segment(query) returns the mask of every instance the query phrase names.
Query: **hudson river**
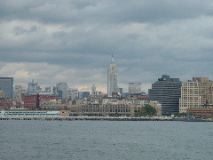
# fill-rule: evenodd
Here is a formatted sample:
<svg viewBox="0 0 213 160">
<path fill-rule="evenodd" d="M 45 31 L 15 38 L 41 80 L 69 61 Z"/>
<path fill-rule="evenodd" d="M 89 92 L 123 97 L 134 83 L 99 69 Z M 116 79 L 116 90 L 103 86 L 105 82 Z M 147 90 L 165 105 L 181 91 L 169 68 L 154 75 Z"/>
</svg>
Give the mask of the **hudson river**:
<svg viewBox="0 0 213 160">
<path fill-rule="evenodd" d="M 213 123 L 191 122 L 155 122 L 133 121 L 51 121 L 11 121 L 0 121 L 0 160 L 211 160 L 213 157 Z"/>
</svg>

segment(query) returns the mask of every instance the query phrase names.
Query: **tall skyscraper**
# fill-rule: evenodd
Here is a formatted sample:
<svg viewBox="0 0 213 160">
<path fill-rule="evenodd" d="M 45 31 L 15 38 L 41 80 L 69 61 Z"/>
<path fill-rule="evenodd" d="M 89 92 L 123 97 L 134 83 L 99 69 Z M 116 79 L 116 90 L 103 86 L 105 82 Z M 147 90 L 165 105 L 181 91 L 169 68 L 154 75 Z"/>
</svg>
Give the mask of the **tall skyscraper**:
<svg viewBox="0 0 213 160">
<path fill-rule="evenodd" d="M 111 63 L 109 64 L 107 72 L 107 91 L 108 97 L 112 97 L 112 94 L 116 92 L 118 92 L 117 76 L 117 65 L 115 64 L 113 54 L 112 56 Z"/>
<path fill-rule="evenodd" d="M 179 112 L 179 99 L 181 95 L 181 80 L 180 82 L 179 78 L 171 78 L 167 75 L 163 75 L 162 77 L 158 79 L 158 81 L 153 84 L 152 85 L 152 89 L 149 90 L 149 96 L 150 100 L 157 101 L 162 105 L 162 114 L 165 115 L 169 115 L 174 114 Z"/>
<path fill-rule="evenodd" d="M 5 97 L 10 98 L 12 99 L 13 97 L 13 78 L 11 77 L 0 77 L 0 91 L 1 89 L 4 93 Z"/>
</svg>

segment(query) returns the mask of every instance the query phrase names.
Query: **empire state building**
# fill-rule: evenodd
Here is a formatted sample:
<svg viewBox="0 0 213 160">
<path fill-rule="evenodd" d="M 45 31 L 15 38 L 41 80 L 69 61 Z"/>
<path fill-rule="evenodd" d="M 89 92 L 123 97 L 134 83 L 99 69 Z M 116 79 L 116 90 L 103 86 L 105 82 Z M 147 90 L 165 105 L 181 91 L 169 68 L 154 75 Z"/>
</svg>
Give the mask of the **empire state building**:
<svg viewBox="0 0 213 160">
<path fill-rule="evenodd" d="M 113 55 L 112 54 L 112 58 L 111 62 L 108 67 L 107 74 L 107 91 L 108 97 L 112 97 L 112 93 L 117 92 L 118 92 L 118 88 L 117 77 L 117 65 L 115 64 Z"/>
</svg>

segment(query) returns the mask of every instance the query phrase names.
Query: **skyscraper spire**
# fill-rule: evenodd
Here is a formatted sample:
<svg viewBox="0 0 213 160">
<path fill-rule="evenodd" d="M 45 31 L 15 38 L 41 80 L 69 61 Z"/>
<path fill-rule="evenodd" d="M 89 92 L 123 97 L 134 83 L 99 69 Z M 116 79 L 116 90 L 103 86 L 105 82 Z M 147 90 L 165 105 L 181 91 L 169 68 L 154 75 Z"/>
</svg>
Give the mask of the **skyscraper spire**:
<svg viewBox="0 0 213 160">
<path fill-rule="evenodd" d="M 112 63 L 114 63 L 114 55 L 112 53 L 111 62 Z"/>
</svg>

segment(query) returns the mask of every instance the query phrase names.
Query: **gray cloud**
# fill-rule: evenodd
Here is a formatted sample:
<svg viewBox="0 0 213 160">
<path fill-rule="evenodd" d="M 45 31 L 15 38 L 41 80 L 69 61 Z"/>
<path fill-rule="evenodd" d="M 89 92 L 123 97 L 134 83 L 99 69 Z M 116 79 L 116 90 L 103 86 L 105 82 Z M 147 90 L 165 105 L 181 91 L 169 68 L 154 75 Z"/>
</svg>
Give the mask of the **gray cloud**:
<svg viewBox="0 0 213 160">
<path fill-rule="evenodd" d="M 211 0 L 205 0 L 205 2 L 198 0 L 181 0 L 177 1 L 159 0 L 160 1 L 152 0 L 147 1 L 143 0 L 142 1 L 132 0 L 133 1 L 125 0 L 117 0 L 113 1 L 93 0 L 73 0 L 69 1 L 63 0 L 48 0 L 44 1 L 38 0 L 20 0 L 16 3 L 12 0 L 8 0 L 7 2 L 1 1 L 0 3 L 1 17 L 5 19 L 12 19 L 16 18 L 21 19 L 32 19 L 41 21 L 45 23 L 72 23 L 77 24 L 81 22 L 92 23 L 117 23 L 140 22 L 159 22 L 177 19 L 191 18 L 206 15 L 212 15 L 212 6 L 213 4 Z"/>
<path fill-rule="evenodd" d="M 75 86 L 82 84 L 90 85 L 95 82 L 103 87 L 106 82 L 106 67 L 110 60 L 111 54 L 114 54 L 119 67 L 119 77 L 120 85 L 124 86 L 130 81 L 140 81 L 146 84 L 152 83 L 162 74 L 170 74 L 185 80 L 197 75 L 213 77 L 210 69 L 212 65 L 213 35 L 212 29 L 213 25 L 213 16 L 212 14 L 213 2 L 209 0 L 204 1 L 198 0 L 176 0 L 172 1 L 164 0 L 137 1 L 117 0 L 102 1 L 98 0 L 88 1 L 75 0 L 71 1 L 55 0 L 23 0 L 15 1 L 10 0 L 6 1 L 0 1 L 0 68 L 0 75 L 14 75 L 17 79 L 17 83 L 23 83 L 33 78 L 47 84 L 53 84 L 59 81 L 67 81 Z M 15 70 L 10 68 L 13 65 L 18 66 Z M 10 67 L 6 70 L 5 65 Z M 25 80 L 20 79 L 22 75 Z M 53 77 L 50 81 L 49 77 Z"/>
</svg>

